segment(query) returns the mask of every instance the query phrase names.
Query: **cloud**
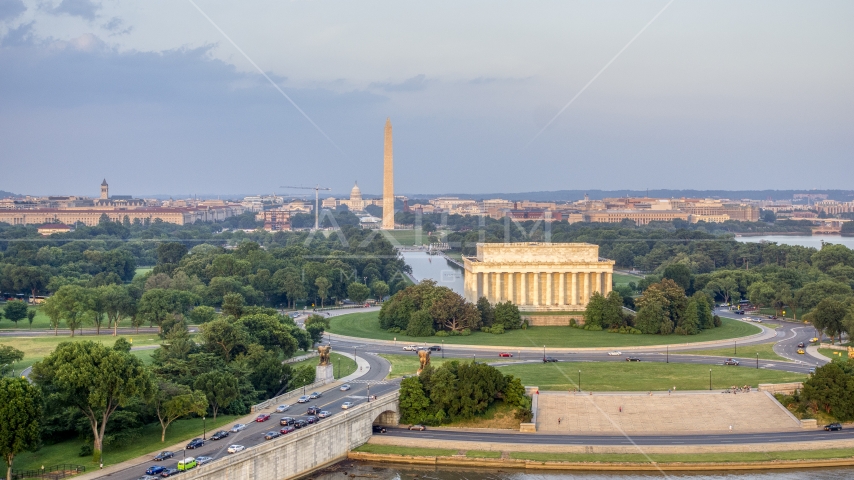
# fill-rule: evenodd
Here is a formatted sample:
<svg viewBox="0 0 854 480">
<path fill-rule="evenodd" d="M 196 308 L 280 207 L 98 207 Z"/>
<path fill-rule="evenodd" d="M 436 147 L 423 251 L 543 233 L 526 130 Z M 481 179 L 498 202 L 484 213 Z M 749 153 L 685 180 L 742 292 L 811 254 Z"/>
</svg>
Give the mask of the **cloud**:
<svg viewBox="0 0 854 480">
<path fill-rule="evenodd" d="M 0 21 L 14 19 L 27 9 L 22 0 L 0 0 Z"/>
<path fill-rule="evenodd" d="M 370 84 L 370 88 L 375 89 L 381 89 L 388 92 L 412 92 L 424 90 L 427 86 L 428 81 L 423 73 L 396 84 L 390 83 L 383 83 L 375 82 Z"/>
<path fill-rule="evenodd" d="M 34 45 L 34 36 L 32 31 L 34 22 L 30 22 L 9 30 L 5 36 L 0 41 L 0 46 L 5 47 L 17 47 Z"/>
<path fill-rule="evenodd" d="M 73 16 L 78 16 L 87 20 L 93 20 L 96 18 L 98 10 L 101 8 L 100 4 L 96 4 L 91 0 L 63 0 L 57 7 L 53 9 L 53 13 L 66 14 Z"/>
<path fill-rule="evenodd" d="M 124 22 L 121 18 L 117 17 L 113 17 L 107 22 L 101 25 L 102 28 L 111 32 L 110 36 L 114 36 L 127 34 L 133 31 L 133 27 L 124 27 Z"/>
</svg>

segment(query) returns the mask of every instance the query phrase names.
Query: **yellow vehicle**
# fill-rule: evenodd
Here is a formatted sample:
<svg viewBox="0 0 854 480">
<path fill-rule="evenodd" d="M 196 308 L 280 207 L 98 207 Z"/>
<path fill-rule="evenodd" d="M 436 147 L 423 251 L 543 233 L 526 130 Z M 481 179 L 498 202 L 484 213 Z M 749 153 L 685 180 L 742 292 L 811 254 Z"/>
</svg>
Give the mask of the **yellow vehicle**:
<svg viewBox="0 0 854 480">
<path fill-rule="evenodd" d="M 184 471 L 189 470 L 197 466 L 197 460 L 193 457 L 189 457 L 185 459 L 178 462 L 177 467 L 178 471 Z"/>
<path fill-rule="evenodd" d="M 797 352 L 799 354 L 805 354 L 805 353 L 804 349 L 798 349 Z"/>
<path fill-rule="evenodd" d="M 811 344 L 812 343 L 815 343 L 819 341 L 820 340 L 816 337 L 814 337 L 810 339 Z"/>
</svg>

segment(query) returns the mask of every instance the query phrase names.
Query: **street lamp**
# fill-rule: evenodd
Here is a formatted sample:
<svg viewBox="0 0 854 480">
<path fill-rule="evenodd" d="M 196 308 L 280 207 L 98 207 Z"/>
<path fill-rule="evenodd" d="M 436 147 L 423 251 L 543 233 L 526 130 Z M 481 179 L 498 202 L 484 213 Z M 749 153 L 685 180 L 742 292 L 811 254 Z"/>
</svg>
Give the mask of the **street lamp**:
<svg viewBox="0 0 854 480">
<path fill-rule="evenodd" d="M 367 384 L 367 395 L 369 403 L 371 401 L 370 390 L 370 384 Z"/>
<path fill-rule="evenodd" d="M 712 370 L 710 367 L 709 374 L 709 389 L 711 392 L 712 388 Z"/>
<path fill-rule="evenodd" d="M 546 346 L 544 344 L 543 349 L 543 361 L 545 361 L 546 355 L 545 350 Z"/>
<path fill-rule="evenodd" d="M 476 365 L 477 362 L 476 361 L 476 354 L 477 353 L 473 354 L 473 361 Z"/>
<path fill-rule="evenodd" d="M 737 355 L 737 342 L 738 341 L 734 340 L 734 355 Z"/>
<path fill-rule="evenodd" d="M 203 440 L 206 440 L 206 418 L 207 417 L 203 416 Z"/>
<path fill-rule="evenodd" d="M 759 354 L 757 351 L 756 356 L 756 369 L 760 368 L 759 367 Z"/>
<path fill-rule="evenodd" d="M 445 354 L 444 347 L 444 339 L 442 339 L 442 358 L 444 358 L 444 352 Z"/>
<path fill-rule="evenodd" d="M 579 393 L 582 391 L 581 386 L 581 370 L 578 370 L 578 387 Z"/>
<path fill-rule="evenodd" d="M 666 363 L 670 364 L 669 363 L 669 345 L 666 345 Z"/>
</svg>

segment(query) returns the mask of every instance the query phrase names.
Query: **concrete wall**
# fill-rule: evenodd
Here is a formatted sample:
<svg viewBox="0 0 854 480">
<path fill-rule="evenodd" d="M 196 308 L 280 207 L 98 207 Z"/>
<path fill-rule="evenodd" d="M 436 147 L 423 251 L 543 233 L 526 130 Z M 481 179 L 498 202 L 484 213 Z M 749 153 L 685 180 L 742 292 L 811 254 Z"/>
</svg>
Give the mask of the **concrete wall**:
<svg viewBox="0 0 854 480">
<path fill-rule="evenodd" d="M 771 384 L 759 384 L 757 390 L 767 392 L 774 394 L 779 393 L 792 395 L 796 390 L 803 390 L 803 383 L 797 382 L 793 383 Z"/>
<path fill-rule="evenodd" d="M 250 448 L 242 452 L 197 468 L 181 475 L 185 480 L 236 480 L 240 479 L 269 480 L 280 480 L 304 475 L 346 458 L 349 451 L 365 443 L 371 438 L 374 421 L 379 419 L 392 420 L 399 418 L 398 409 L 399 392 L 395 391 L 372 402 L 363 404 L 324 420 L 318 424 Z"/>
<path fill-rule="evenodd" d="M 565 315 L 550 315 L 522 314 L 522 320 L 528 320 L 530 326 L 569 326 L 571 323 L 571 319 L 575 319 L 577 324 L 582 325 L 584 324 L 584 319 L 583 312 L 580 312 L 576 315 L 569 314 Z"/>
</svg>

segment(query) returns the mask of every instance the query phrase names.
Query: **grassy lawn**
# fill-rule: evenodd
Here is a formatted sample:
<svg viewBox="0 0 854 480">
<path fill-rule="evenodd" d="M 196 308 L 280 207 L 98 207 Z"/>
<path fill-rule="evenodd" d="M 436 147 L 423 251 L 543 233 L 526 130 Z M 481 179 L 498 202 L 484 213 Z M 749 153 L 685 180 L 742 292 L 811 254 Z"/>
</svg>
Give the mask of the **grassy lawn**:
<svg viewBox="0 0 854 480">
<path fill-rule="evenodd" d="M 846 359 L 848 355 L 846 351 L 832 349 L 826 348 L 818 348 L 818 352 L 828 358 L 833 359 Z"/>
<path fill-rule="evenodd" d="M 782 383 L 804 381 L 807 375 L 773 370 L 734 367 L 721 365 L 715 366 L 670 363 L 644 362 L 560 362 L 545 364 L 523 364 L 498 367 L 502 373 L 519 377 L 524 385 L 536 386 L 544 390 L 571 390 L 577 387 L 580 369 L 582 391 L 665 391 L 675 386 L 678 390 L 707 390 L 709 386 L 709 369 L 712 369 L 712 389 L 722 390 L 733 385 L 746 385 L 756 386 L 761 383 Z"/>
<path fill-rule="evenodd" d="M 334 367 L 334 378 L 336 379 L 345 377 L 355 372 L 358 367 L 357 363 L 353 359 L 337 353 L 332 352 L 330 358 Z M 297 368 L 305 366 L 311 366 L 312 368 L 317 365 L 319 361 L 317 357 L 301 361 L 289 364 L 293 368 Z"/>
<path fill-rule="evenodd" d="M 24 332 L 28 330 L 32 330 L 51 329 L 49 318 L 42 312 L 40 307 L 36 306 L 29 307 L 36 310 L 36 317 L 35 317 L 32 325 L 31 326 L 26 318 L 20 321 L 16 324 L 4 317 L 0 322 L 0 330 L 12 330 Z M 60 330 L 64 329 L 62 323 L 60 326 Z M 4 304 L 0 306 L 0 310 Z"/>
<path fill-rule="evenodd" d="M 733 452 L 690 454 L 652 454 L 648 456 L 641 454 L 583 454 L 561 453 L 510 452 L 510 458 L 516 459 L 549 462 L 624 462 L 647 463 L 651 460 L 661 463 L 678 462 L 687 463 L 710 462 L 745 462 L 787 460 L 830 459 L 851 457 L 854 453 L 854 449 L 828 449 L 824 450 L 785 451 L 775 452 Z"/>
<path fill-rule="evenodd" d="M 481 415 L 476 418 L 467 420 L 462 420 L 442 425 L 447 427 L 470 428 L 480 428 L 503 429 L 518 431 L 520 427 L 520 420 L 515 418 L 516 408 L 506 404 L 500 400 L 495 402 Z"/>
<path fill-rule="evenodd" d="M 143 428 L 139 437 L 126 445 L 117 447 L 106 446 L 104 450 L 105 466 L 114 464 L 140 456 L 162 450 L 175 443 L 186 441 L 197 436 L 201 437 L 203 432 L 203 420 L 199 418 L 176 420 L 167 431 L 165 443 L 160 443 L 161 431 L 159 423 L 150 424 Z M 25 452 L 15 457 L 14 466 L 15 470 L 38 469 L 43 465 L 48 466 L 65 463 L 83 465 L 89 470 L 96 469 L 97 465 L 92 462 L 92 456 L 79 457 L 80 447 L 85 443 L 92 443 L 79 439 L 74 439 L 51 445 L 46 445 L 36 452 Z M 208 433 L 212 432 L 224 425 L 231 425 L 239 416 L 219 415 L 214 423 L 213 419 L 206 421 Z"/>
<path fill-rule="evenodd" d="M 411 230 L 379 230 L 380 234 L 394 239 L 399 245 L 404 246 L 425 245 L 429 243 L 427 233 L 422 231 L 421 229 L 413 229 Z M 421 238 L 416 242 L 418 235 Z"/>
<path fill-rule="evenodd" d="M 380 354 L 379 356 L 384 358 L 391 363 L 391 370 L 388 378 L 394 378 L 401 377 L 405 375 L 415 375 L 420 365 L 419 357 L 413 352 L 408 352 L 403 354 Z M 433 354 L 431 357 L 431 366 L 438 367 L 447 361 L 453 361 L 453 358 L 442 359 L 440 355 Z"/>
<path fill-rule="evenodd" d="M 466 451 L 466 456 L 470 458 L 492 458 L 496 459 L 500 458 L 502 453 L 499 451 L 494 451 L 472 450 Z"/>
<path fill-rule="evenodd" d="M 628 286 L 629 282 L 633 282 L 636 284 L 644 277 L 631 275 L 620 273 L 613 273 L 612 281 L 616 285 L 624 285 Z"/>
<path fill-rule="evenodd" d="M 144 275 L 149 272 L 153 270 L 153 267 L 148 266 L 150 267 L 137 267 L 135 270 L 135 277 L 137 276 Z"/>
<path fill-rule="evenodd" d="M 761 332 L 758 327 L 737 320 L 723 319 L 721 327 L 690 336 L 677 336 L 615 334 L 602 331 L 597 332 L 567 327 L 531 327 L 526 330 L 512 330 L 500 335 L 476 332 L 468 336 L 434 337 L 409 337 L 403 334 L 393 334 L 379 328 L 378 312 L 363 312 L 332 317 L 330 332 L 347 336 L 385 340 L 396 340 L 402 346 L 406 344 L 441 344 L 443 340 L 445 345 L 489 345 L 515 347 L 600 347 L 644 346 L 711 341 L 742 337 Z"/>
<path fill-rule="evenodd" d="M 758 358 L 766 360 L 785 361 L 789 360 L 776 354 L 773 350 L 773 344 L 769 343 L 765 344 L 744 346 L 736 346 L 735 350 L 731 347 L 692 351 L 678 352 L 693 355 L 703 355 L 727 357 L 756 358 L 757 353 L 760 354 Z"/>
<path fill-rule="evenodd" d="M 20 371 L 32 365 L 51 353 L 59 343 L 67 341 L 76 341 L 89 340 L 98 341 L 108 346 L 112 346 L 118 337 L 114 337 L 110 335 L 92 336 L 81 336 L 77 335 L 73 339 L 69 336 L 27 337 L 0 337 L 0 345 L 8 345 L 23 351 L 25 356 L 22 361 L 14 365 L 15 371 Z M 155 335 L 142 335 L 126 337 L 132 339 L 133 346 L 159 345 L 161 340 Z M 142 359 L 146 363 L 150 362 L 150 356 L 153 350 L 132 351 L 132 353 Z"/>
<path fill-rule="evenodd" d="M 379 454 L 403 455 L 414 456 L 451 456 L 456 454 L 458 450 L 448 449 L 429 448 L 407 447 L 388 445 L 379 445 L 367 443 L 352 451 Z"/>
</svg>

